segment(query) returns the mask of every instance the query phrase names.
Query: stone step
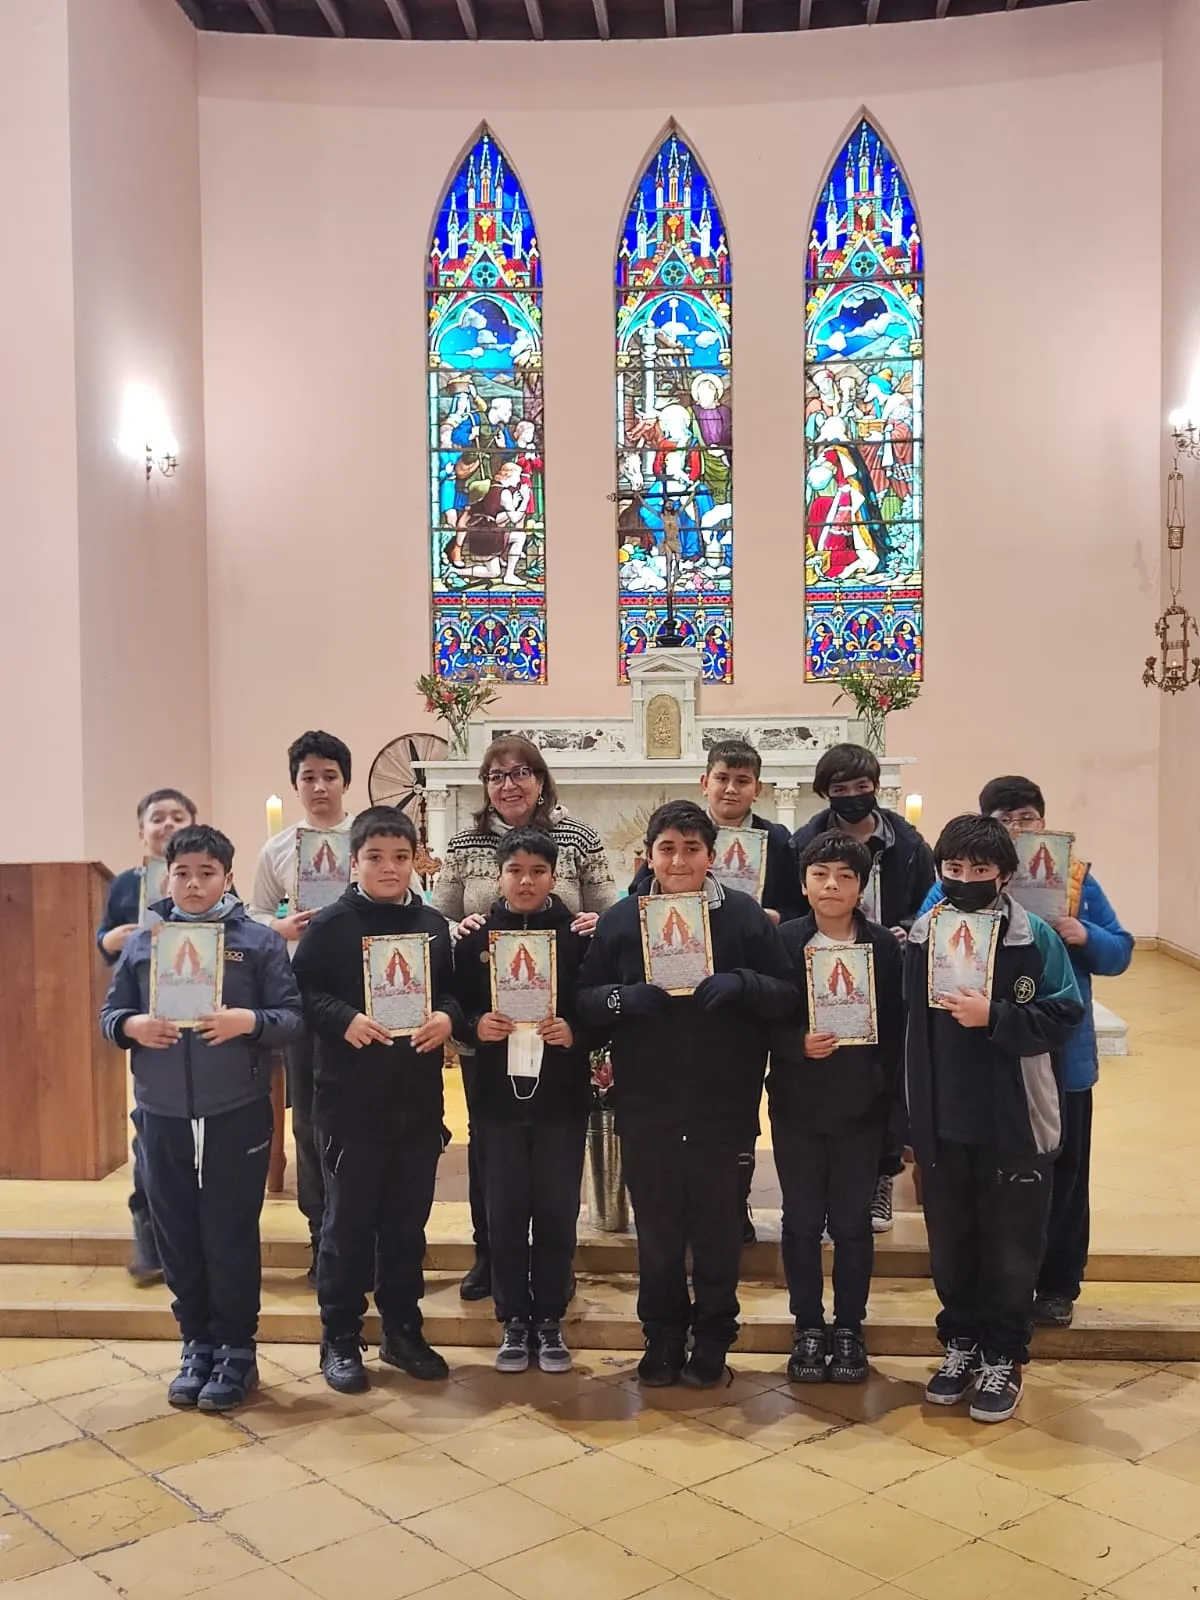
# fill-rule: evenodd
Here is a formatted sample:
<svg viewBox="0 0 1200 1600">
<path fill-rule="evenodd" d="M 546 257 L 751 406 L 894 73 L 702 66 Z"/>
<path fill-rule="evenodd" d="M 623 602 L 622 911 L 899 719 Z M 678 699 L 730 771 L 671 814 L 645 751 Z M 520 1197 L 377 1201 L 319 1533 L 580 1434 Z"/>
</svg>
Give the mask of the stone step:
<svg viewBox="0 0 1200 1600">
<path fill-rule="evenodd" d="M 121 1267 L 0 1266 L 0 1336 L 114 1339 L 171 1339 L 177 1335 L 165 1287 L 137 1290 Z M 1048 1359 L 1125 1359 L 1171 1361 L 1200 1359 L 1200 1287 L 1183 1283 L 1087 1285 L 1072 1329 L 1038 1332 L 1033 1354 Z M 918 1279 L 878 1278 L 873 1286 L 867 1335 L 870 1349 L 878 1355 L 932 1355 L 936 1349 L 932 1326 L 937 1307 L 932 1290 Z M 636 1282 L 629 1276 L 582 1277 L 565 1326 L 568 1342 L 583 1350 L 626 1350 L 640 1348 L 641 1336 L 635 1310 Z M 456 1275 L 430 1274 L 423 1306 L 428 1339 L 435 1345 L 487 1347 L 498 1341 L 491 1302 L 467 1305 L 458 1300 Z M 265 1274 L 260 1339 L 271 1344 L 317 1344 L 320 1335 L 315 1298 L 300 1273 L 271 1269 Z M 743 1322 L 740 1350 L 778 1354 L 789 1350 L 792 1326 L 785 1293 L 774 1285 L 746 1282 L 741 1287 Z M 371 1316 L 365 1329 L 368 1339 L 378 1338 L 378 1319 Z"/>
</svg>

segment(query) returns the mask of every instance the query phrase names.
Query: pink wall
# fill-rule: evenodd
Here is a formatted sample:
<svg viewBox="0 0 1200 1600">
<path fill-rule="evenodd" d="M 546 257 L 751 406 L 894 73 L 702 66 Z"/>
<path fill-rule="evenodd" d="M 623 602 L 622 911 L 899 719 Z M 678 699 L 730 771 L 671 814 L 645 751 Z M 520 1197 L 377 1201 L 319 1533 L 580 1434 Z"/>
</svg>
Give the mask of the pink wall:
<svg viewBox="0 0 1200 1600">
<path fill-rule="evenodd" d="M 118 866 L 128 864 L 135 852 L 133 809 L 138 796 L 155 787 L 178 784 L 208 811 L 210 775 L 196 33 L 173 0 L 69 0 L 72 212 L 75 262 L 76 408 L 86 850 Z M 124 390 L 133 381 L 157 388 L 180 444 L 180 468 L 174 479 L 152 478 L 114 448 Z"/>
<path fill-rule="evenodd" d="M 83 790 L 79 682 L 79 604 L 75 517 L 74 380 L 66 0 L 42 0 L 37 6 L 0 5 L 0 184 L 7 245 L 0 252 L 0 544 L 5 602 L 0 651 L 5 761 L 11 776 L 0 784 L 0 853 L 7 859 L 69 858 L 83 854 Z"/>
<path fill-rule="evenodd" d="M 1200 284 L 1196 264 L 1200 254 L 1200 101 L 1195 90 L 1200 77 L 1200 0 L 1168 0 L 1165 13 L 1164 59 L 1163 366 L 1163 416 L 1190 402 L 1193 415 L 1200 414 Z M 1200 839 L 1196 829 L 1197 795 L 1200 791 L 1200 687 L 1165 698 L 1161 710 L 1160 804 L 1161 860 L 1159 933 L 1163 938 L 1200 956 Z M 1185 555 L 1183 601 L 1200 615 L 1200 465 L 1184 461 L 1185 487 L 1191 498 L 1192 525 Z M 1170 602 L 1164 574 L 1163 604 Z"/>
<path fill-rule="evenodd" d="M 1138 678 L 1157 598 L 1161 66 L 1158 7 L 1143 0 L 1093 0 L 1090 4 L 912 27 L 656 43 L 413 46 L 206 35 L 200 40 L 205 339 L 216 814 L 248 841 L 260 837 L 262 796 L 285 783 L 283 747 L 304 726 L 330 725 L 350 741 L 362 766 L 391 735 L 430 724 L 409 685 L 428 659 L 422 263 L 433 208 L 452 165 L 483 116 L 515 160 L 536 213 L 545 266 L 550 686 L 505 693 L 512 714 L 620 713 L 628 699 L 615 685 L 611 256 L 631 183 L 673 113 L 706 163 L 723 203 L 733 249 L 739 426 L 736 685 L 705 693 L 706 711 L 826 711 L 831 693 L 802 685 L 800 638 L 802 247 L 823 169 L 864 101 L 906 165 L 921 212 L 928 251 L 928 688 L 919 709 L 894 724 L 891 748 L 915 755 L 931 824 L 972 803 L 983 778 L 1013 768 L 1037 775 L 1136 930 L 1155 930 L 1158 886 L 1122 849 L 1132 829 L 1156 855 L 1157 712 Z"/>
</svg>

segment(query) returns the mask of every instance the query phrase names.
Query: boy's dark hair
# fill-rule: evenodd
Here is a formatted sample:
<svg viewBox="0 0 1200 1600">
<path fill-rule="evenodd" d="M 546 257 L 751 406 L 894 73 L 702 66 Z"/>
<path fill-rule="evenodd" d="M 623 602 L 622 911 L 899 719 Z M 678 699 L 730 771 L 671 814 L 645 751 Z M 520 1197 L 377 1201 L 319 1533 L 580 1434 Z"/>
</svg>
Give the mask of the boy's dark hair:
<svg viewBox="0 0 1200 1600">
<path fill-rule="evenodd" d="M 977 865 L 996 865 L 1002 877 L 1011 877 L 1018 869 L 1018 856 L 1011 836 L 1000 822 L 987 815 L 967 814 L 951 819 L 941 831 L 934 850 L 935 865 L 940 869 L 944 861 L 951 859 L 964 860 Z"/>
<path fill-rule="evenodd" d="M 296 785 L 299 769 L 305 758 L 315 756 L 336 763 L 341 771 L 345 785 L 349 786 L 351 779 L 351 753 L 348 747 L 342 740 L 322 730 L 310 730 L 298 737 L 288 748 L 289 773 L 292 785 Z"/>
<path fill-rule="evenodd" d="M 150 792 L 139 801 L 137 807 L 137 820 L 140 827 L 144 821 L 146 813 L 154 804 L 169 800 L 176 801 L 189 813 L 194 825 L 197 815 L 197 808 L 194 802 L 180 790 L 172 788 L 161 788 Z"/>
<path fill-rule="evenodd" d="M 652 815 L 647 825 L 646 840 L 647 854 L 651 850 L 657 838 L 667 830 L 674 829 L 683 834 L 698 836 L 703 840 L 710 853 L 715 849 L 717 828 L 707 812 L 693 802 L 685 800 L 672 800 L 659 807 Z"/>
<path fill-rule="evenodd" d="M 865 888 L 872 870 L 872 856 L 868 846 L 840 830 L 831 830 L 814 838 L 802 852 L 799 863 L 800 877 L 802 886 L 808 866 L 823 864 L 845 864 L 857 873 L 861 886 Z"/>
<path fill-rule="evenodd" d="M 210 825 L 192 824 L 175 832 L 166 843 L 164 857 L 169 868 L 180 855 L 201 854 L 209 856 L 221 863 L 227 873 L 232 870 L 234 855 L 234 846 L 225 834 Z"/>
<path fill-rule="evenodd" d="M 498 870 L 518 852 L 524 852 L 545 860 L 552 872 L 556 870 L 559 852 L 557 843 L 550 834 L 539 828 L 528 826 L 512 829 L 499 840 L 496 849 L 496 862 Z"/>
<path fill-rule="evenodd" d="M 981 815 L 990 816 L 997 812 L 1013 812 L 1027 806 L 1035 808 L 1040 816 L 1045 817 L 1045 800 L 1039 785 L 1022 776 L 1010 775 L 995 778 L 989 781 L 980 792 L 979 807 Z"/>
<path fill-rule="evenodd" d="M 350 847 L 352 855 L 358 855 L 370 838 L 377 837 L 406 839 L 410 844 L 415 857 L 418 846 L 418 837 L 416 827 L 412 819 L 399 807 L 382 805 L 370 807 L 356 816 L 350 828 Z"/>
<path fill-rule="evenodd" d="M 878 788 L 881 776 L 880 764 L 874 753 L 862 746 L 850 743 L 843 743 L 830 748 L 821 756 L 814 771 L 813 788 L 818 795 L 827 799 L 832 785 L 867 778 Z"/>
<path fill-rule="evenodd" d="M 732 739 L 715 743 L 708 751 L 706 772 L 710 773 L 718 763 L 723 763 L 728 769 L 748 769 L 752 771 L 756 779 L 761 779 L 762 763 L 761 756 L 755 747 L 746 740 Z"/>
</svg>

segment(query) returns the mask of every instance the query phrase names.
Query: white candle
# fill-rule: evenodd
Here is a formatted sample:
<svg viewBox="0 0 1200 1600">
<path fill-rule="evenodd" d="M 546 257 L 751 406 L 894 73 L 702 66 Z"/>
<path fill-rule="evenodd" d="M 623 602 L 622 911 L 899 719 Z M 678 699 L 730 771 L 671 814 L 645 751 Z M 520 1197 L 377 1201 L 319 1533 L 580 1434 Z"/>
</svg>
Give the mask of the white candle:
<svg viewBox="0 0 1200 1600">
<path fill-rule="evenodd" d="M 905 816 L 908 823 L 915 827 L 919 827 L 922 819 L 923 807 L 923 797 L 919 794 L 908 794 L 905 799 Z"/>
<path fill-rule="evenodd" d="M 267 835 L 271 837 L 280 832 L 283 826 L 283 807 L 281 798 L 273 794 L 266 799 L 266 811 Z"/>
</svg>

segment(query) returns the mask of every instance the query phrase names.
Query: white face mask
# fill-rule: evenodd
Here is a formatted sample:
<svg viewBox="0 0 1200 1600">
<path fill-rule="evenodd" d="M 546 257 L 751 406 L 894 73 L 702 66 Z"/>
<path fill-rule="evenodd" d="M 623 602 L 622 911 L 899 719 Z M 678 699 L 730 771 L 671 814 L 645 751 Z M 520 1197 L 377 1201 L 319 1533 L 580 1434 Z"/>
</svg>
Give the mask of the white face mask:
<svg viewBox="0 0 1200 1600">
<path fill-rule="evenodd" d="M 522 1028 L 509 1035 L 507 1069 L 514 1094 L 518 1099 L 531 1099 L 539 1083 L 545 1043 L 533 1028 Z"/>
</svg>

